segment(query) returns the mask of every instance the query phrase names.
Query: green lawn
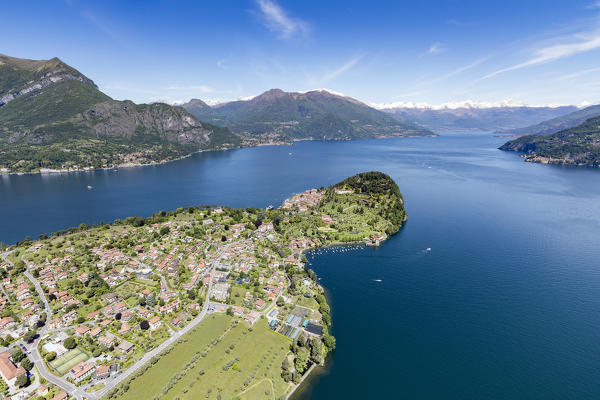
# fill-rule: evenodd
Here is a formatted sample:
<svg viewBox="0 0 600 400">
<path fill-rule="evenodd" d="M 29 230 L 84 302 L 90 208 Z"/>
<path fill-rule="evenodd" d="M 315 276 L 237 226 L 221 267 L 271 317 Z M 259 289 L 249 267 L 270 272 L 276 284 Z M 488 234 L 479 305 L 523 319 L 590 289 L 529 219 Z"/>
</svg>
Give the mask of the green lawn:
<svg viewBox="0 0 600 400">
<path fill-rule="evenodd" d="M 82 361 L 89 359 L 89 356 L 83 351 L 77 348 L 75 348 L 64 354 L 60 357 L 56 359 L 49 363 L 52 368 L 61 376 L 68 372 L 72 367 L 76 365 Z"/>
<path fill-rule="evenodd" d="M 129 390 L 124 394 L 114 398 L 125 399 L 157 398 L 164 399 L 196 399 L 200 398 L 215 399 L 229 399 L 238 397 L 245 399 L 265 398 L 266 391 L 271 392 L 266 397 L 276 399 L 288 392 L 291 387 L 280 378 L 282 362 L 289 349 L 289 341 L 275 334 L 266 327 L 266 320 L 260 319 L 250 332 L 246 323 L 241 321 L 236 325 L 231 317 L 223 315 L 212 315 L 184 338 L 188 341 L 177 344 L 154 365 L 141 376 L 131 382 Z"/>
<path fill-rule="evenodd" d="M 319 305 L 317 301 L 316 301 L 314 297 L 308 298 L 307 299 L 304 295 L 300 295 L 295 297 L 294 296 L 294 301 L 297 305 L 315 310 L 319 310 Z"/>
<path fill-rule="evenodd" d="M 241 286 L 233 285 L 231 287 L 231 294 L 230 299 L 232 300 L 233 304 L 234 305 L 239 306 L 243 305 L 245 298 L 245 294 L 249 290 Z"/>
<path fill-rule="evenodd" d="M 136 295 L 140 293 L 144 289 L 151 289 L 154 287 L 140 283 L 132 279 L 130 279 L 115 287 L 114 291 L 120 298 L 124 298 L 130 295 Z"/>
</svg>

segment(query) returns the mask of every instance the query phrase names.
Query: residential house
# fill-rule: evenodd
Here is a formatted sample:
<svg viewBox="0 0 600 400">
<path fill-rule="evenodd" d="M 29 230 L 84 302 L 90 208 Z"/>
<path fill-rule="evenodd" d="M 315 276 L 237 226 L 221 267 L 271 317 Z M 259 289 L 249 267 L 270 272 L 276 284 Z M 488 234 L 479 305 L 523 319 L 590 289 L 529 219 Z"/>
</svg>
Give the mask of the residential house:
<svg viewBox="0 0 600 400">
<path fill-rule="evenodd" d="M 94 373 L 97 367 L 93 364 L 84 362 L 80 362 L 79 364 L 74 367 L 70 370 L 70 376 L 73 381 L 77 383 L 83 380 Z"/>
<path fill-rule="evenodd" d="M 0 354 L 0 373 L 2 377 L 10 386 L 14 386 L 17 378 L 22 375 L 27 374 L 26 370 L 22 366 L 16 367 L 12 360 L 12 356 L 9 350 L 4 352 Z"/>
<path fill-rule="evenodd" d="M 152 330 L 155 330 L 159 328 L 162 324 L 160 318 L 161 317 L 155 316 L 148 321 L 150 326 L 151 331 Z"/>
<path fill-rule="evenodd" d="M 75 329 L 75 333 L 79 336 L 83 336 L 88 333 L 90 332 L 90 328 L 88 326 L 84 325 L 81 325 L 76 328 Z"/>
<path fill-rule="evenodd" d="M 106 336 L 100 336 L 97 340 L 99 344 L 103 345 L 108 348 L 109 347 L 114 343 L 114 339 L 112 337 Z"/>
</svg>

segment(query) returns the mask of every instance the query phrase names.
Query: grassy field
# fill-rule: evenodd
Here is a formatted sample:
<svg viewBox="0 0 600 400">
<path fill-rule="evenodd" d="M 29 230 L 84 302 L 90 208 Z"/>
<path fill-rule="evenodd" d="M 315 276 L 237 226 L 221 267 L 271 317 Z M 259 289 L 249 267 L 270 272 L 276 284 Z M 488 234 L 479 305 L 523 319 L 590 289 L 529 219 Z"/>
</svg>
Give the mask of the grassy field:
<svg viewBox="0 0 600 400">
<path fill-rule="evenodd" d="M 290 342 L 267 329 L 266 321 L 261 318 L 250 331 L 248 325 L 242 321 L 238 323 L 230 317 L 223 315 L 211 315 L 193 331 L 185 336 L 186 341 L 176 345 L 155 364 L 142 375 L 131 382 L 129 390 L 122 395 L 114 397 L 120 399 L 196 399 L 200 398 L 213 399 L 265 399 L 276 399 L 288 392 L 291 387 L 281 379 L 281 363 L 288 352 Z"/>
<path fill-rule="evenodd" d="M 136 280 L 131 279 L 115 287 L 114 292 L 123 299 L 129 295 L 139 293 L 146 288 L 150 290 L 155 289 L 155 286 L 150 284 L 146 284 Z"/>
<path fill-rule="evenodd" d="M 50 365 L 58 374 L 63 375 L 80 362 L 89 359 L 89 356 L 83 351 L 77 348 L 75 348 L 66 353 L 60 357 L 49 363 Z"/>
</svg>

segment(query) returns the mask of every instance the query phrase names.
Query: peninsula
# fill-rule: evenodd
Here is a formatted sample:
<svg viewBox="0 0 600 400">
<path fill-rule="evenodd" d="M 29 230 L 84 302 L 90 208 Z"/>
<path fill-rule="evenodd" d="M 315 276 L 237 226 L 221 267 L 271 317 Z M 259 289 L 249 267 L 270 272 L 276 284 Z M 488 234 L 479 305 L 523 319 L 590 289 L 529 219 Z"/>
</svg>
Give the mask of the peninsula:
<svg viewBox="0 0 600 400">
<path fill-rule="evenodd" d="M 547 164 L 553 164 L 600 167 L 600 117 L 596 116 L 574 127 L 562 130 L 553 134 L 545 135 L 527 135 L 508 142 L 501 146 L 501 150 L 521 152 L 526 162 L 535 162 Z"/>
<path fill-rule="evenodd" d="M 206 206 L 158 212 L 147 218 L 137 216 L 95 226 L 82 225 L 2 249 L 0 297 L 1 310 L 0 331 L 5 361 L 0 366 L 3 395 L 18 396 L 25 394 L 42 398 L 143 399 L 230 399 L 287 398 L 315 366 L 323 363 L 326 355 L 335 348 L 330 309 L 314 271 L 305 268 L 305 252 L 321 247 L 354 243 L 377 245 L 398 231 L 406 219 L 402 195 L 393 179 L 381 172 L 360 173 L 327 188 L 313 189 L 294 195 L 276 209 L 240 209 Z"/>
</svg>

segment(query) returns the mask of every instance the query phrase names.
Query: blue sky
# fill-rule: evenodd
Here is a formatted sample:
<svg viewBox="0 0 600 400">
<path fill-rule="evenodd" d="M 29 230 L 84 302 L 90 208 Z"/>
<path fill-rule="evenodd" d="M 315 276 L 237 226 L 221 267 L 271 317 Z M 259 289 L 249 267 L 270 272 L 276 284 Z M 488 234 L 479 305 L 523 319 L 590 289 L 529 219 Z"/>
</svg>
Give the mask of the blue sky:
<svg viewBox="0 0 600 400">
<path fill-rule="evenodd" d="M 2 6 L 3 36 L 0 52 L 16 57 L 43 59 L 57 56 L 95 81 L 102 90 L 116 99 L 131 99 L 137 102 L 164 101 L 186 101 L 193 97 L 211 100 L 226 100 L 255 95 L 274 87 L 289 91 L 325 88 L 373 103 L 422 102 L 436 104 L 466 100 L 500 102 L 508 99 L 529 104 L 573 104 L 600 102 L 600 1 L 480 1 L 314 1 L 268 0 L 227 1 L 45 1 L 5 1 Z"/>
</svg>

